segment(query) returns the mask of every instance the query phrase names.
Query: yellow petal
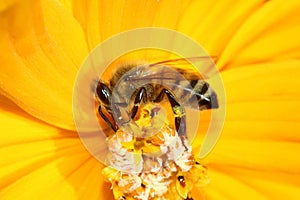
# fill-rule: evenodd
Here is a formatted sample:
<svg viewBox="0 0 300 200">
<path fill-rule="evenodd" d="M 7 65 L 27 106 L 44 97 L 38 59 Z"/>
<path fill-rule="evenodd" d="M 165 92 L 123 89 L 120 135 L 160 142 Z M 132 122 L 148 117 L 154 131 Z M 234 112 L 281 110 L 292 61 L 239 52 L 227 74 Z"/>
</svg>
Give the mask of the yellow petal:
<svg viewBox="0 0 300 200">
<path fill-rule="evenodd" d="M 0 153 L 1 157 L 0 164 L 0 196 L 4 199 L 34 199 L 38 198 L 49 199 L 107 199 L 111 198 L 110 192 L 99 192 L 105 190 L 109 191 L 109 185 L 105 184 L 101 176 L 101 171 L 102 165 L 88 153 L 77 136 L 76 132 L 67 132 L 50 126 L 30 116 L 4 97 L 0 96 L 1 107 L 0 108 L 0 124 L 5 125 L 0 127 Z"/>
<path fill-rule="evenodd" d="M 281 172 L 274 172 L 266 170 L 254 170 L 250 168 L 242 169 L 238 167 L 228 166 L 224 166 L 218 169 L 210 168 L 209 173 L 211 180 L 210 185 L 202 189 L 195 190 L 193 196 L 194 197 L 198 197 L 200 193 L 204 193 L 204 199 L 299 199 L 300 195 L 299 190 L 299 178 L 300 174 L 289 174 Z"/>
<path fill-rule="evenodd" d="M 300 70 L 299 71 L 300 60 L 287 60 L 285 61 L 277 61 L 266 63 L 241 66 L 239 68 L 229 69 L 221 73 L 224 83 L 226 91 L 227 103 L 232 104 L 241 102 L 266 101 L 289 100 L 294 100 L 300 93 L 300 84 L 299 80 Z"/>
<path fill-rule="evenodd" d="M 208 51 L 210 55 L 219 56 L 224 49 L 226 48 L 227 44 L 231 39 L 234 34 L 238 31 L 240 27 L 244 22 L 254 11 L 258 9 L 262 6 L 264 1 L 260 0 L 250 1 L 241 1 L 228 0 L 224 1 L 192 1 L 182 15 L 178 22 L 177 30 L 182 32 L 186 34 L 194 39 Z M 196 57 L 196 51 L 195 54 Z"/>
<path fill-rule="evenodd" d="M 16 2 L 18 1 L 16 0 L 1 0 L 0 3 L 0 12 L 4 11 L 6 9 L 11 6 Z"/>
<path fill-rule="evenodd" d="M 15 145 L 25 143 L 32 143 L 36 141 L 41 141 L 55 139 L 61 139 L 65 137 L 74 137 L 77 135 L 73 132 L 66 132 L 65 130 L 65 135 L 61 133 L 62 131 L 50 126 L 35 118 L 26 113 L 21 109 L 5 97 L 0 95 L 0 118 L 2 126 L 0 128 L 1 132 L 0 137 L 0 147 L 3 147 L 11 145 Z"/>
<path fill-rule="evenodd" d="M 73 83 L 78 69 L 87 53 L 86 46 L 81 28 L 75 19 L 66 11 L 62 5 L 54 1 L 20 1 L 1 13 L 0 24 L 0 33 L 1 53 L 0 57 L 2 64 L 0 75 L 2 93 L 3 93 L 25 110 L 36 117 L 54 125 L 68 129 L 74 129 L 72 113 L 72 99 Z"/>
<path fill-rule="evenodd" d="M 292 173 L 288 174 L 283 172 L 273 172 L 270 170 L 260 170 L 244 169 L 232 167 L 225 167 L 222 169 L 220 169 L 220 173 L 229 174 L 242 183 L 243 183 L 251 188 L 253 188 L 258 192 L 264 195 L 270 199 L 299 199 L 300 195 L 299 190 L 300 188 L 299 183 L 300 173 Z"/>
<path fill-rule="evenodd" d="M 83 160 L 84 164 L 76 162 L 79 159 L 83 158 L 77 155 L 72 155 L 65 158 L 61 157 L 61 158 L 48 163 L 18 179 L 18 180 L 7 187 L 3 188 L 0 192 L 1 197 L 5 199 L 71 199 L 77 200 L 78 199 L 113 199 L 110 189 L 110 185 L 104 182 L 99 171 L 101 168 L 97 166 L 97 161 L 93 160 L 94 161 Z"/>
<path fill-rule="evenodd" d="M 59 0 L 59 2 L 61 2 L 64 7 L 71 13 L 73 12 L 73 1 L 71 0 Z"/>
<path fill-rule="evenodd" d="M 226 168 L 227 165 L 241 168 L 245 168 L 263 170 L 274 172 L 296 173 L 300 173 L 300 163 L 299 159 L 295 159 L 297 156 L 300 150 L 298 143 L 292 142 L 269 141 L 257 140 L 249 141 L 251 140 L 231 139 L 223 139 L 226 137 L 223 135 L 216 146 L 214 150 L 209 157 L 210 163 L 209 165 L 219 165 L 220 168 Z"/>
<path fill-rule="evenodd" d="M 251 187 L 249 186 L 245 183 L 228 174 L 214 170 L 210 170 L 209 177 L 210 175 L 211 181 L 211 182 L 209 186 L 205 188 L 205 192 L 207 196 L 208 199 L 219 199 L 219 197 L 221 197 L 220 199 L 240 199 L 251 200 L 255 199 L 260 200 L 265 200 L 268 198 L 264 194 L 257 191 L 255 187 Z"/>
<path fill-rule="evenodd" d="M 73 2 L 73 12 L 75 17 L 81 25 L 85 33 L 89 46 L 91 49 L 104 40 L 113 35 L 131 29 L 153 26 L 170 28 L 175 29 L 178 20 L 184 12 L 189 2 L 185 1 L 164 0 L 160 1 L 155 0 L 145 1 L 117 1 L 93 0 L 88 2 L 78 1 Z"/>
<path fill-rule="evenodd" d="M 300 56 L 299 52 L 300 44 L 298 37 L 300 34 L 299 19 L 300 15 L 299 11 L 300 7 L 300 2 L 296 0 L 286 1 L 280 0 L 282 1 L 267 1 L 264 6 L 256 11 L 247 19 L 228 43 L 218 63 L 221 68 L 228 68 L 247 64 L 270 61 L 271 60 L 281 60 L 289 58 L 299 58 Z"/>
<path fill-rule="evenodd" d="M 299 67 L 300 62 L 291 60 L 292 61 L 276 62 L 269 64 L 254 65 L 233 70 L 228 70 L 227 72 L 221 73 L 226 86 L 227 98 L 228 103 L 227 110 L 227 120 L 229 121 L 233 120 L 236 121 L 240 120 L 257 121 L 261 120 L 268 121 L 285 121 L 294 122 L 299 121 L 299 115 L 295 114 L 295 113 L 299 112 L 299 102 L 297 99 L 300 93 L 298 78 L 300 74 Z M 283 136 L 287 130 L 293 131 L 292 127 L 282 127 L 281 129 Z"/>
<path fill-rule="evenodd" d="M 225 70 L 222 75 L 226 89 L 227 100 L 228 104 L 227 109 L 227 120 L 224 126 L 224 137 L 272 140 L 291 141 L 300 141 L 299 132 L 300 127 L 298 123 L 299 117 L 298 113 L 300 104 L 298 100 L 300 92 L 299 77 L 300 73 L 299 69 L 300 61 L 294 60 L 253 65 L 233 69 Z"/>
<path fill-rule="evenodd" d="M 265 3 L 261 0 L 257 0 L 249 2 L 238 2 L 230 0 L 217 3 L 213 1 L 200 2 L 198 1 L 174 1 L 164 0 L 158 1 L 154 0 L 146 1 L 119 1 L 106 3 L 106 1 L 93 0 L 88 2 L 73 1 L 72 6 L 74 15 L 84 29 L 90 48 L 94 48 L 98 43 L 117 33 L 131 29 L 153 26 L 174 29 L 186 34 L 197 41 L 212 55 L 219 55 L 226 46 L 228 42 L 244 21 L 249 15 Z M 70 1 L 60 0 L 68 7 L 70 7 Z"/>
</svg>

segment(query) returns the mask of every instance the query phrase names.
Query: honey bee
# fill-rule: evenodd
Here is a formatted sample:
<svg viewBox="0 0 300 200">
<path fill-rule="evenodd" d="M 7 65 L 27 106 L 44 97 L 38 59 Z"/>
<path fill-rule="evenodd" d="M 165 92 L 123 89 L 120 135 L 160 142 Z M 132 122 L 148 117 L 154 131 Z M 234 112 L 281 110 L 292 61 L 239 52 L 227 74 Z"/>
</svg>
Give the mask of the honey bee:
<svg viewBox="0 0 300 200">
<path fill-rule="evenodd" d="M 175 199 L 174 195 L 179 199 L 192 200 L 190 192 L 195 184 L 206 184 L 207 180 L 205 169 L 195 159 L 192 153 L 191 147 L 188 143 L 186 132 L 186 125 L 185 106 L 200 110 L 211 109 L 219 107 L 216 93 L 201 75 L 182 67 L 175 67 L 185 62 L 181 58 L 148 64 L 128 64 L 120 66 L 113 74 L 111 79 L 107 83 L 101 80 L 97 83 L 96 92 L 96 97 L 99 101 L 98 113 L 116 134 L 107 137 L 108 147 L 110 152 L 109 161 L 110 166 L 104 170 L 104 174 L 112 184 L 115 199 Z M 157 119 L 163 121 L 158 132 L 145 139 L 136 134 L 140 129 L 134 129 L 134 135 L 130 134 L 123 126 L 132 122 L 143 128 L 142 133 L 151 132 L 158 123 Z M 162 117 L 172 111 L 164 113 L 162 104 L 168 104 L 174 114 L 167 119 Z M 200 59 L 210 59 L 207 57 L 200 57 Z"/>
<path fill-rule="evenodd" d="M 139 108 L 142 104 L 146 104 L 150 102 L 155 103 L 159 103 L 164 99 L 168 100 L 173 110 L 175 127 L 178 135 L 182 136 L 186 135 L 186 123 L 184 106 L 192 107 L 201 110 L 217 108 L 219 107 L 216 93 L 200 74 L 184 68 L 176 67 L 176 64 L 181 65 L 187 59 L 174 59 L 155 63 L 138 65 L 134 64 L 129 64 L 121 66 L 114 72 L 110 81 L 106 83 L 101 80 L 97 83 L 96 92 L 96 96 L 100 101 L 98 109 L 99 114 L 112 129 L 115 133 L 119 128 L 119 126 L 127 123 L 137 115 Z M 157 114 L 157 108 L 153 108 L 150 114 L 152 118 Z M 197 57 L 197 59 L 203 60 L 210 59 L 209 57 Z M 124 108 L 128 109 L 124 113 Z"/>
</svg>

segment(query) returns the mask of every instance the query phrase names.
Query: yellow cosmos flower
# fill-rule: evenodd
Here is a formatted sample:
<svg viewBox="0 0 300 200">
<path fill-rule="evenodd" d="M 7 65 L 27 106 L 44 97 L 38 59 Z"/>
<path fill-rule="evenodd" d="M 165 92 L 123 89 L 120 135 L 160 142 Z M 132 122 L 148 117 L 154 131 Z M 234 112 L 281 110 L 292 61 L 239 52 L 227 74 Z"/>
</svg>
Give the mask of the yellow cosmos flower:
<svg viewBox="0 0 300 200">
<path fill-rule="evenodd" d="M 210 184 L 203 189 L 193 189 L 193 199 L 300 199 L 300 161 L 298 157 L 300 150 L 299 140 L 300 84 L 299 80 L 300 70 L 300 25 L 300 3 L 296 0 L 287 1 L 279 0 L 264 1 L 260 0 L 246 1 L 177 1 L 171 0 L 151 1 L 112 1 L 24 0 L 0 0 L 0 7 L 0 75 L 1 107 L 0 118 L 1 124 L 0 145 L 0 199 L 114 199 L 109 184 L 105 182 L 101 172 L 103 166 L 85 149 L 76 133 L 72 113 L 72 91 L 77 72 L 88 52 L 98 44 L 113 35 L 129 29 L 149 26 L 169 28 L 183 33 L 194 39 L 212 55 L 218 57 L 217 66 L 220 71 L 226 91 L 227 101 L 227 115 L 221 137 L 211 154 L 203 161 L 209 172 Z"/>
</svg>

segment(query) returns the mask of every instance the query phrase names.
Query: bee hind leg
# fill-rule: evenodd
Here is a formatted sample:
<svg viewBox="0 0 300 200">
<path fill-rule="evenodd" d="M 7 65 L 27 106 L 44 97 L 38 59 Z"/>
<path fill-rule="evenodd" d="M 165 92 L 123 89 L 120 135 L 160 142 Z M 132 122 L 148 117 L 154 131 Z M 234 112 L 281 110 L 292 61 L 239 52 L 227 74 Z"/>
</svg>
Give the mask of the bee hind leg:
<svg viewBox="0 0 300 200">
<path fill-rule="evenodd" d="M 177 133 L 181 136 L 185 136 L 186 134 L 186 122 L 185 115 L 183 107 L 179 104 L 175 97 L 170 91 L 165 88 L 159 93 L 159 94 L 154 101 L 155 102 L 159 102 L 163 100 L 164 95 L 166 95 L 171 105 L 173 112 L 175 116 L 175 124 Z"/>
</svg>

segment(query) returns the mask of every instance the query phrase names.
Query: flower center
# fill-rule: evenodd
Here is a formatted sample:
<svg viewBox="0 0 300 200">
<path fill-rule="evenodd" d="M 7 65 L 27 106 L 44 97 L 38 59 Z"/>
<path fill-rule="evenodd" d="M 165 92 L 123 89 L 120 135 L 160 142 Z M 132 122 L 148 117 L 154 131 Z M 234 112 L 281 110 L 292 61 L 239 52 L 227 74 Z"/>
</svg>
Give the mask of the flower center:
<svg viewBox="0 0 300 200">
<path fill-rule="evenodd" d="M 138 199 L 142 200 L 155 199 L 192 199 L 191 192 L 194 186 L 202 187 L 208 184 L 209 180 L 206 172 L 206 168 L 196 161 L 192 153 L 192 149 L 188 142 L 186 137 L 178 135 L 174 125 L 174 114 L 170 115 L 172 119 L 167 118 L 168 109 L 164 104 L 160 105 L 152 103 L 148 103 L 142 106 L 134 119 L 135 124 L 131 125 L 130 131 L 125 129 L 120 127 L 114 135 L 107 138 L 108 147 L 110 152 L 110 166 L 103 169 L 103 173 L 107 181 L 111 183 L 114 196 L 116 200 L 127 199 Z M 156 132 L 153 132 L 154 128 Z"/>
</svg>

